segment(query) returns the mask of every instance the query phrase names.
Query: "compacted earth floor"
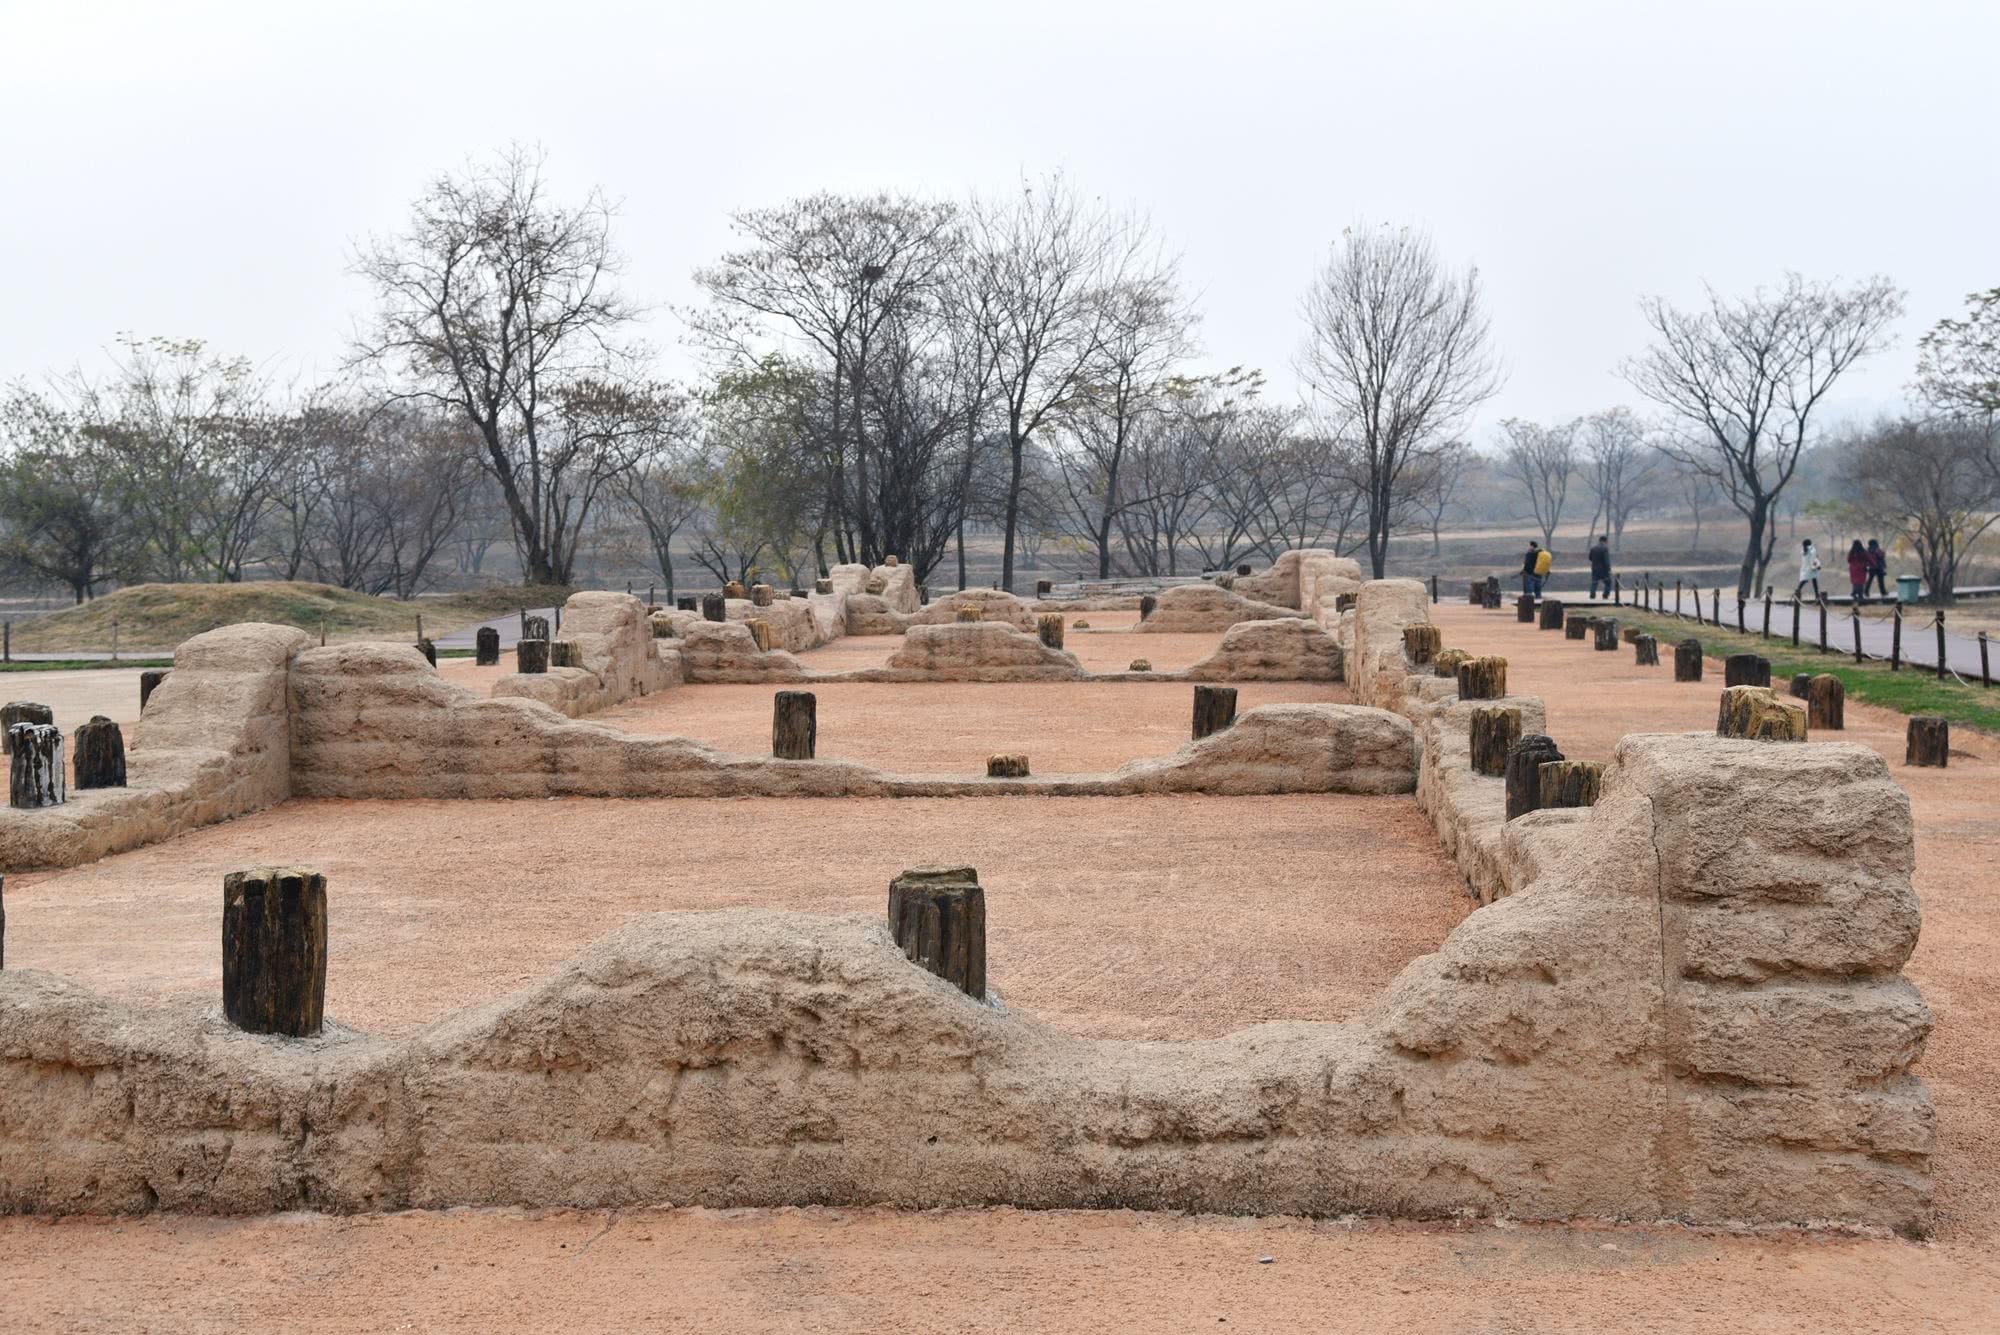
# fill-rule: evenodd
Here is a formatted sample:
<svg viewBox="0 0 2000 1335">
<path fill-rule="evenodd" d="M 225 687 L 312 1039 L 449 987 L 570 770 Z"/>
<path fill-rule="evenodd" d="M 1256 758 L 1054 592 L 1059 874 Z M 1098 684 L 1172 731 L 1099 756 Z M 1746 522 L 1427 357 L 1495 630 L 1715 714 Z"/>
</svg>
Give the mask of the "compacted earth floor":
<svg viewBox="0 0 2000 1335">
<path fill-rule="evenodd" d="M 1938 1017 L 1920 1072 L 1931 1083 L 1939 1114 L 1936 1235 L 1927 1242 L 1652 1226 L 1540 1227 L 998 1210 L 446 1211 L 341 1218 L 0 1220 L 0 1286 L 9 1330 L 242 1328 L 488 1330 L 498 1328 L 887 1331 L 1284 1329 L 1510 1331 L 2000 1330 L 2000 888 L 2000 743 L 1961 736 L 1947 771 L 1904 768 L 1901 717 L 1850 703 L 1845 739 L 1880 749 L 1914 802 L 1925 931 L 1908 970 Z M 9 963 L 55 968 L 131 992 L 213 991 L 220 873 L 248 857 L 323 858 L 336 886 L 332 1008 L 345 1021 L 396 1030 L 532 978 L 631 911 L 730 903 L 879 912 L 887 878 L 904 861 L 965 857 L 989 885 L 994 980 L 1011 1001 L 1081 1033 L 1190 1037 L 1282 1015 L 1352 1015 L 1409 954 L 1429 947 L 1466 909 L 1406 800 L 1154 798 L 873 803 L 606 803 L 482 804 L 296 804 L 69 873 L 9 879 Z M 1512 688 L 1545 698 L 1551 731 L 1572 757 L 1607 758 L 1625 732 L 1712 730 L 1720 679 L 1677 687 L 1670 671 L 1517 624 L 1508 611 L 1438 607 L 1447 644 L 1509 657 Z M 506 925 L 500 902 L 562 939 L 542 941 Z"/>
</svg>

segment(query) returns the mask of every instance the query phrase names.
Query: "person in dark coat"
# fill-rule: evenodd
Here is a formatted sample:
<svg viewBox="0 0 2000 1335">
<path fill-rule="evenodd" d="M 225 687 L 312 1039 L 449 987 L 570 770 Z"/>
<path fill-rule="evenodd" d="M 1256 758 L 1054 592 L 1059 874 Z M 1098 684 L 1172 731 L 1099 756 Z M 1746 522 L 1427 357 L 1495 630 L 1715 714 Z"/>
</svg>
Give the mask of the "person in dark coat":
<svg viewBox="0 0 2000 1335">
<path fill-rule="evenodd" d="M 1529 541 L 1521 569 L 1522 589 L 1524 594 L 1533 595 L 1539 592 L 1536 579 L 1538 561 L 1540 554 L 1539 545 L 1533 540 Z"/>
<path fill-rule="evenodd" d="M 1611 555 L 1607 536 L 1599 535 L 1589 549 L 1588 554 L 1591 572 L 1590 598 L 1597 598 L 1600 585 L 1606 597 L 1613 592 Z"/>
<path fill-rule="evenodd" d="M 1868 542 L 1868 569 L 1870 578 L 1884 597 L 1888 596 L 1886 585 L 1886 552 L 1874 538 Z"/>
<path fill-rule="evenodd" d="M 1857 538 L 1853 542 L 1847 555 L 1852 599 L 1858 606 L 1865 597 L 1870 575 L 1870 558 L 1861 541 Z"/>
</svg>

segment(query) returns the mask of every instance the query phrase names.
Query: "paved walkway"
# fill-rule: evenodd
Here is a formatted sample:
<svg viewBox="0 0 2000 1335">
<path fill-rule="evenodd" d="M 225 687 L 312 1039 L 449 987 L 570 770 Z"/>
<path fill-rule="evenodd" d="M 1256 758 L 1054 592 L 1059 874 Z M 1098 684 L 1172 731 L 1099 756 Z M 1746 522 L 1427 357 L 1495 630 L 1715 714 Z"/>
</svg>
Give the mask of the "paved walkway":
<svg viewBox="0 0 2000 1335">
<path fill-rule="evenodd" d="M 499 633 L 501 648 L 511 648 L 519 641 L 521 619 L 524 613 L 517 612 L 484 621 L 457 631 L 435 637 L 434 642 L 439 649 L 458 649 L 471 650 L 475 648 L 477 633 L 481 628 L 490 626 Z M 550 621 L 552 633 L 556 626 L 556 609 L 551 606 L 526 609 L 525 615 L 538 615 Z"/>
</svg>

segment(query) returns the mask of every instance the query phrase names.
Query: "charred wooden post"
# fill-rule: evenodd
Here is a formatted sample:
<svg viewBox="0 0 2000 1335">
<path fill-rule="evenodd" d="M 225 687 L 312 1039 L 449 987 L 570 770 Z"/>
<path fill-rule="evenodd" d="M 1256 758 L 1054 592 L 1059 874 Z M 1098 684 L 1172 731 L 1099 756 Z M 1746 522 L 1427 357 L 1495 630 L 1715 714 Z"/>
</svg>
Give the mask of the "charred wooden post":
<svg viewBox="0 0 2000 1335">
<path fill-rule="evenodd" d="M 1908 723 L 1906 738 L 1906 764 L 1911 766 L 1944 767 L 1948 766 L 1949 744 L 1949 720 L 1943 717 L 1929 716 L 1911 716 Z"/>
<path fill-rule="evenodd" d="M 1503 656 L 1474 657 L 1458 665 L 1457 672 L 1458 695 L 1461 700 L 1496 699 L 1506 696 L 1506 677 L 1507 661 Z"/>
<path fill-rule="evenodd" d="M 1247 577 L 1251 575 L 1253 571 L 1253 566 L 1247 563 L 1242 563 L 1235 567 L 1234 574 L 1238 577 Z"/>
<path fill-rule="evenodd" d="M 1808 673 L 1795 673 L 1791 678 L 1789 684 L 1789 694 L 1794 698 L 1806 700 L 1812 675 Z"/>
<path fill-rule="evenodd" d="M 1237 689 L 1230 687 L 1196 685 L 1194 689 L 1193 706 L 1192 737 L 1197 740 L 1228 728 L 1232 725 L 1236 713 Z"/>
<path fill-rule="evenodd" d="M 434 641 L 428 638 L 424 638 L 417 641 L 415 646 L 431 667 L 435 668 L 437 664 L 437 649 Z"/>
<path fill-rule="evenodd" d="M 1140 596 L 1139 603 L 1140 618 L 1142 622 L 1150 617 L 1157 608 L 1158 600 L 1156 596 L 1151 594 L 1146 594 Z"/>
<path fill-rule="evenodd" d="M 718 623 L 727 621 L 726 600 L 723 594 L 704 594 L 701 600 L 701 611 L 705 620 Z"/>
<path fill-rule="evenodd" d="M 524 616 L 522 622 L 521 639 L 549 640 L 551 636 L 549 619 L 541 616 Z"/>
<path fill-rule="evenodd" d="M 1021 754 L 997 754 L 989 757 L 987 763 L 987 776 L 993 778 L 1024 778 L 1029 776 L 1029 767 L 1028 756 Z"/>
<path fill-rule="evenodd" d="M 546 639 L 522 639 L 516 644 L 517 673 L 531 675 L 545 674 L 551 666 L 551 642 Z"/>
<path fill-rule="evenodd" d="M 1441 628 L 1431 623 L 1414 623 L 1403 627 L 1404 650 L 1408 661 L 1414 666 L 1419 666 L 1432 662 L 1443 646 Z"/>
<path fill-rule="evenodd" d="M 676 610 L 685 611 L 699 611 L 699 601 L 694 595 L 676 596 Z"/>
<path fill-rule="evenodd" d="M 773 603 L 774 590 L 771 585 L 764 583 L 759 583 L 751 586 L 749 592 L 750 601 L 756 606 L 769 606 Z"/>
<path fill-rule="evenodd" d="M 983 618 L 983 609 L 975 605 L 963 605 L 956 608 L 955 617 L 956 621 L 966 623 L 982 622 Z"/>
<path fill-rule="evenodd" d="M 1565 620 L 1564 604 L 1559 600 L 1545 599 L 1540 603 L 1538 628 L 1542 630 L 1558 630 L 1563 628 Z"/>
<path fill-rule="evenodd" d="M 1542 763 L 1538 768 L 1538 809 L 1589 807 L 1595 805 L 1600 793 L 1603 767 L 1599 762 L 1562 760 Z"/>
<path fill-rule="evenodd" d="M 223 1005 L 228 1021 L 247 1032 L 306 1037 L 319 1032 L 323 1018 L 328 931 L 325 876 L 307 869 L 271 867 L 234 872 L 225 876 L 223 930 Z"/>
<path fill-rule="evenodd" d="M 1762 656 L 1750 653 L 1730 654 L 1725 661 L 1725 687 L 1742 686 L 1769 687 L 1771 679 L 1769 661 Z"/>
<path fill-rule="evenodd" d="M 814 758 L 816 743 L 816 696 L 811 691 L 778 691 L 774 696 L 773 755 L 780 759 L 809 760 Z"/>
<path fill-rule="evenodd" d="M 1844 730 L 1844 684 L 1840 678 L 1832 674 L 1814 674 L 1809 682 L 1807 694 L 1808 724 L 1810 729 Z"/>
<path fill-rule="evenodd" d="M 1505 776 L 1509 754 L 1521 735 L 1521 715 L 1519 709 L 1511 707 L 1490 706 L 1473 709 L 1470 722 L 1471 764 L 1476 773 L 1489 776 Z"/>
<path fill-rule="evenodd" d="M 833 583 L 830 578 L 819 578 L 815 580 L 813 592 L 819 594 L 832 594 L 834 590 Z"/>
<path fill-rule="evenodd" d="M 1488 576 L 1485 582 L 1484 597 L 1483 601 L 1486 608 L 1490 610 L 1496 610 L 1500 607 L 1502 595 L 1501 582 L 1499 576 Z"/>
<path fill-rule="evenodd" d="M 1137 658 L 1132 660 L 1128 666 L 1128 671 L 1138 673 L 1148 673 L 1153 670 L 1150 660 L 1145 658 Z"/>
<path fill-rule="evenodd" d="M 1782 742 L 1805 741 L 1807 737 L 1807 712 L 1805 708 L 1779 696 L 1768 686 L 1726 686 L 1721 697 L 1718 714 L 1717 736 Z"/>
<path fill-rule="evenodd" d="M 1563 756 L 1553 739 L 1544 734 L 1526 734 L 1509 747 L 1504 770 L 1506 794 L 1506 819 L 1511 819 L 1536 809 L 1539 805 L 1539 769 L 1542 764 L 1562 760 Z"/>
<path fill-rule="evenodd" d="M 1675 646 L 1675 682 L 1699 682 L 1703 679 L 1704 659 L 1700 641 L 1693 637 L 1681 639 Z"/>
<path fill-rule="evenodd" d="M 1041 643 L 1053 649 L 1063 649 L 1065 636 L 1065 617 L 1059 613 L 1040 613 L 1036 618 L 1037 635 Z"/>
<path fill-rule="evenodd" d="M 495 627 L 485 626 L 477 630 L 475 648 L 475 664 L 479 666 L 497 665 L 499 661 L 500 649 L 499 633 Z"/>
<path fill-rule="evenodd" d="M 1598 651 L 1615 651 L 1620 645 L 1619 622 L 1614 618 L 1599 618 L 1594 621 L 1594 649 Z"/>
<path fill-rule="evenodd" d="M 75 786 L 78 790 L 127 786 L 126 756 L 121 730 L 118 724 L 98 714 L 75 730 L 73 759 Z"/>
<path fill-rule="evenodd" d="M 1533 595 L 1524 593 L 1516 599 L 1517 622 L 1528 624 L 1535 622 L 1536 612 L 1536 604 Z"/>
<path fill-rule="evenodd" d="M 549 664 L 551 668 L 560 667 L 570 667 L 579 668 L 583 666 L 578 645 L 573 640 L 556 640 L 549 643 Z"/>
<path fill-rule="evenodd" d="M 983 892 L 971 867 L 925 866 L 906 870 L 890 883 L 887 920 L 892 938 L 908 959 L 978 1000 L 986 994 L 986 918 Z"/>
<path fill-rule="evenodd" d="M 752 618 L 745 623 L 750 631 L 754 644 L 759 651 L 768 652 L 771 647 L 771 629 L 768 621 L 761 618 Z"/>
<path fill-rule="evenodd" d="M 1586 616 L 1569 615 L 1564 626 L 1565 639 L 1582 641 L 1591 633 L 1594 618 Z"/>
<path fill-rule="evenodd" d="M 11 744 L 10 787 L 10 806 L 19 809 L 36 809 L 60 805 L 66 800 L 64 744 L 61 732 L 51 723 L 14 723 L 6 732 Z"/>
<path fill-rule="evenodd" d="M 1454 648 L 1436 650 L 1432 659 L 1432 664 L 1435 675 L 1442 678 L 1455 679 L 1460 666 L 1473 657 L 1466 650 Z"/>
<path fill-rule="evenodd" d="M 1036 583 L 1036 597 L 1048 597 L 1052 591 L 1052 581 L 1045 579 L 1039 579 Z"/>
<path fill-rule="evenodd" d="M 1642 666 L 1657 666 L 1659 662 L 1657 640 L 1653 635 L 1641 633 L 1632 640 L 1635 650 L 1635 664 Z"/>
<path fill-rule="evenodd" d="M 1484 578 L 1470 581 L 1468 602 L 1474 606 L 1483 606 L 1485 601 L 1485 593 L 1486 587 Z"/>
<path fill-rule="evenodd" d="M 140 690 L 140 706 L 142 713 L 152 694 L 166 679 L 171 669 L 150 669 L 141 671 L 139 680 Z"/>
<path fill-rule="evenodd" d="M 721 597 L 728 599 L 745 600 L 748 596 L 748 589 L 741 581 L 730 581 L 724 584 Z"/>
<path fill-rule="evenodd" d="M 53 724 L 52 710 L 47 706 L 33 702 L 15 701 L 0 707 L 0 753 L 12 754 L 13 746 L 12 728 L 21 723 L 42 724 Z"/>
<path fill-rule="evenodd" d="M 1637 636 L 1641 633 L 1636 627 L 1629 625 L 1622 625 L 1618 636 L 1625 645 L 1635 643 Z"/>
</svg>

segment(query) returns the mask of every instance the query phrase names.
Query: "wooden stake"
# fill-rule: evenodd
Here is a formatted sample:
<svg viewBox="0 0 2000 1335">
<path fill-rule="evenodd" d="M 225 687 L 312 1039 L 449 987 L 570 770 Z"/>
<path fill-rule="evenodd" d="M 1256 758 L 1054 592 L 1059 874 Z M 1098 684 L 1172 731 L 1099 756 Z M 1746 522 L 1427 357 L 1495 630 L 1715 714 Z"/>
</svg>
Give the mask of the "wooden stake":
<svg viewBox="0 0 2000 1335">
<path fill-rule="evenodd" d="M 1487 656 L 1473 658 L 1459 665 L 1457 669 L 1458 696 L 1461 700 L 1496 699 L 1506 696 L 1506 677 L 1507 661 L 1504 657 Z"/>
<path fill-rule="evenodd" d="M 1414 666 L 1420 666 L 1433 661 L 1442 647 L 1442 631 L 1437 625 L 1426 623 L 1414 623 L 1403 627 L 1404 647 L 1407 659 Z"/>
<path fill-rule="evenodd" d="M 1911 716 L 1908 722 L 1906 738 L 1906 764 L 1911 766 L 1932 767 L 1947 767 L 1949 754 L 1949 719 L 1935 716 Z"/>
<path fill-rule="evenodd" d="M 772 642 L 769 622 L 761 618 L 752 618 L 745 623 L 750 631 L 755 646 L 761 652 L 769 652 Z"/>
<path fill-rule="evenodd" d="M 1840 678 L 1831 674 L 1816 674 L 1810 680 L 1807 692 L 1808 722 L 1810 729 L 1844 730 L 1844 684 Z"/>
<path fill-rule="evenodd" d="M 516 642 L 517 673 L 533 675 L 544 674 L 549 670 L 551 662 L 551 642 L 545 639 L 524 639 Z"/>
<path fill-rule="evenodd" d="M 17 809 L 36 809 L 61 805 L 66 800 L 64 746 L 61 732 L 52 723 L 23 722 L 12 724 L 7 731 L 11 754 L 10 777 L 10 806 Z"/>
<path fill-rule="evenodd" d="M 1042 613 L 1037 615 L 1037 635 L 1042 644 L 1053 649 L 1063 649 L 1065 634 L 1065 617 L 1059 613 Z"/>
<path fill-rule="evenodd" d="M 1436 676 L 1448 679 L 1456 679 L 1458 667 L 1473 657 L 1465 650 L 1455 648 L 1439 649 L 1433 656 L 1432 665 Z"/>
<path fill-rule="evenodd" d="M 1591 633 L 1594 618 L 1586 616 L 1569 615 L 1564 626 L 1565 638 L 1571 640 L 1583 640 Z"/>
<path fill-rule="evenodd" d="M 1807 740 L 1807 713 L 1805 708 L 1779 697 L 1768 686 L 1727 686 L 1721 695 L 1716 732 L 1722 737 L 1784 742 Z"/>
<path fill-rule="evenodd" d="M 125 750 L 120 726 L 103 715 L 96 715 L 75 730 L 73 759 L 75 786 L 78 790 L 128 786 Z"/>
<path fill-rule="evenodd" d="M 1603 767 L 1599 762 L 1563 760 L 1543 763 L 1538 768 L 1538 809 L 1588 807 L 1594 805 L 1599 796 Z"/>
<path fill-rule="evenodd" d="M 484 626 L 476 631 L 475 648 L 475 664 L 479 666 L 495 665 L 499 662 L 500 646 L 499 634 L 496 627 Z"/>
<path fill-rule="evenodd" d="M 1635 649 L 1635 664 L 1642 666 L 1657 666 L 1659 662 L 1657 642 L 1654 636 L 1640 632 L 1632 641 Z"/>
<path fill-rule="evenodd" d="M 1542 630 L 1559 630 L 1563 628 L 1565 619 L 1565 609 L 1562 601 L 1544 598 L 1540 604 L 1538 628 Z"/>
<path fill-rule="evenodd" d="M 1490 706 L 1473 709 L 1470 721 L 1471 764 L 1475 773 L 1488 776 L 1505 776 L 1508 756 L 1521 735 L 1521 715 L 1518 708 Z"/>
<path fill-rule="evenodd" d="M 1700 640 L 1690 637 L 1678 641 L 1675 650 L 1675 682 L 1700 682 L 1703 677 L 1704 661 Z"/>
<path fill-rule="evenodd" d="M 986 919 L 983 892 L 971 867 L 926 866 L 908 869 L 890 883 L 888 903 L 888 922 L 891 935 L 908 959 L 978 1000 L 986 994 Z"/>
<path fill-rule="evenodd" d="M 1768 660 L 1760 655 L 1749 653 L 1730 654 L 1725 661 L 1725 686 L 1746 686 L 1769 687 L 1771 678 Z"/>
<path fill-rule="evenodd" d="M 305 1037 L 319 1032 L 323 1018 L 328 930 L 325 876 L 307 869 L 273 867 L 234 872 L 225 876 L 223 930 L 223 1000 L 227 1020 L 248 1032 Z"/>
<path fill-rule="evenodd" d="M 142 714 L 151 695 L 167 677 L 172 669 L 146 669 L 140 673 L 140 706 Z"/>
<path fill-rule="evenodd" d="M 814 758 L 816 746 L 816 696 L 811 691 L 778 691 L 774 697 L 773 734 L 773 755 L 780 759 L 809 760 Z"/>
<path fill-rule="evenodd" d="M 1536 616 L 1536 606 L 1534 596 L 1524 593 L 1516 599 L 1517 621 L 1524 624 L 1534 623 Z"/>
<path fill-rule="evenodd" d="M 1235 687 L 1194 686 L 1192 734 L 1193 739 L 1198 740 L 1232 726 L 1236 712 L 1237 692 Z"/>
<path fill-rule="evenodd" d="M 1539 769 L 1542 764 L 1563 760 L 1563 756 L 1553 739 L 1544 734 L 1529 734 L 1521 737 L 1509 748 L 1505 768 L 1506 802 L 1506 819 L 1511 819 L 1536 809 L 1539 804 Z"/>
<path fill-rule="evenodd" d="M 1023 778 L 1029 776 L 1029 764 L 1027 756 L 1022 754 L 998 754 L 988 757 L 986 773 L 989 778 Z"/>
<path fill-rule="evenodd" d="M 1614 618 L 1597 618 L 1594 623 L 1594 649 L 1598 651 L 1615 651 L 1620 645 L 1619 621 Z"/>
</svg>

